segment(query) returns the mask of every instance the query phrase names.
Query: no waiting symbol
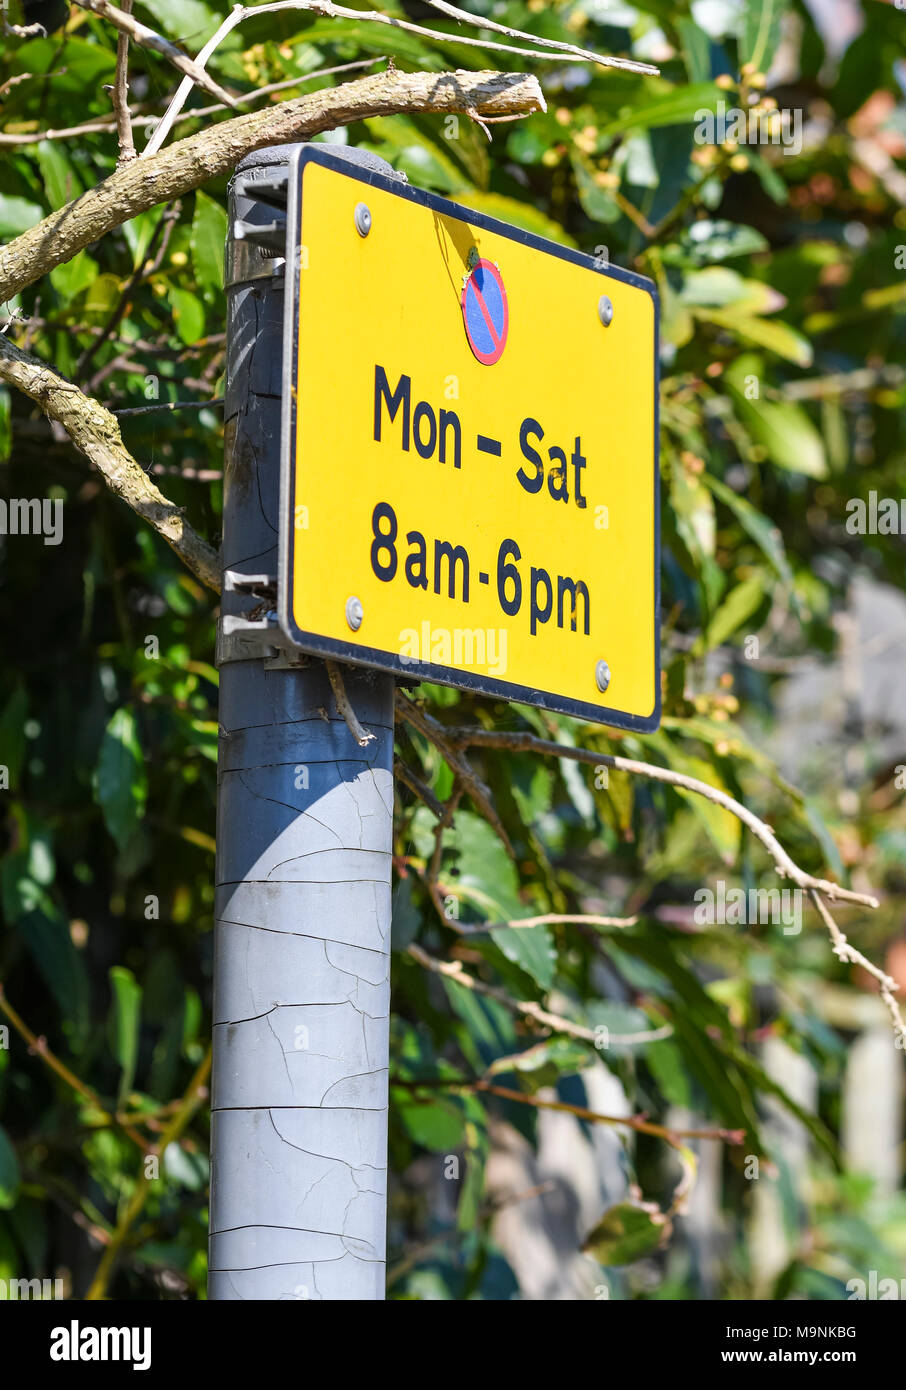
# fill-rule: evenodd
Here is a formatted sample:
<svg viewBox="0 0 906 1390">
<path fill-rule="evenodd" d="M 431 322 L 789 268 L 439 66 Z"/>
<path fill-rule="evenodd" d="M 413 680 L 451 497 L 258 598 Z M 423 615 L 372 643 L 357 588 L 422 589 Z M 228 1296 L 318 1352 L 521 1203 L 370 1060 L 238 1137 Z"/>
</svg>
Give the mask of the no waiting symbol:
<svg viewBox="0 0 906 1390">
<path fill-rule="evenodd" d="M 494 365 L 502 355 L 507 339 L 509 320 L 507 295 L 500 272 L 494 264 L 483 258 L 477 261 L 464 285 L 461 302 L 465 330 L 471 349 L 478 361 L 486 365 Z"/>
</svg>

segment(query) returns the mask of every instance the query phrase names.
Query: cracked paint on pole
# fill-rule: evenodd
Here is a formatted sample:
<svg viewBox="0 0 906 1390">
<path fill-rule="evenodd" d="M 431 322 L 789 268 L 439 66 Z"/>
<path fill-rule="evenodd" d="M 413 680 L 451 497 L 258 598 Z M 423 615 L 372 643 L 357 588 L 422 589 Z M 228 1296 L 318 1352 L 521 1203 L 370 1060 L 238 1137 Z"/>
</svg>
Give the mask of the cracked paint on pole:
<svg viewBox="0 0 906 1390">
<path fill-rule="evenodd" d="M 337 708 L 325 668 L 317 659 L 296 667 L 270 643 L 280 639 L 268 633 L 221 636 L 218 656 L 221 677 L 214 989 L 214 1046 L 209 1294 L 212 1299 L 383 1299 L 385 1271 L 390 905 L 393 792 L 393 678 L 368 671 L 345 670 L 346 689 L 356 715 L 376 739 L 359 748 Z M 228 285 L 226 449 L 223 568 L 250 574 L 276 574 L 283 327 L 283 279 L 272 275 Z M 284 167 L 287 150 L 264 150 L 240 166 L 247 178 L 273 178 Z M 231 216 L 270 222 L 274 210 L 231 195 Z M 250 599 L 224 592 L 224 613 L 249 613 Z"/>
</svg>

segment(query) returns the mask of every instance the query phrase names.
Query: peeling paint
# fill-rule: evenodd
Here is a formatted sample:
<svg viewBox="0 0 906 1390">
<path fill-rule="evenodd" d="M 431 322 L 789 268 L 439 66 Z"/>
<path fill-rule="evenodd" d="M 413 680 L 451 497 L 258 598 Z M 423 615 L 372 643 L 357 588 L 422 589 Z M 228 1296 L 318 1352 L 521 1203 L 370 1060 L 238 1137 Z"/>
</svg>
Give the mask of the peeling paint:
<svg viewBox="0 0 906 1390">
<path fill-rule="evenodd" d="M 228 660 L 221 668 L 215 930 L 211 1218 L 209 1296 L 215 1299 L 380 1299 L 384 1297 L 389 1023 L 390 878 L 392 841 L 393 678 L 349 670 L 346 689 L 361 721 L 377 735 L 366 751 L 359 748 L 338 712 L 321 663 L 298 670 L 265 669 L 263 659 Z M 227 398 L 231 415 L 225 476 L 223 564 L 230 569 L 276 573 L 274 524 L 278 515 L 280 400 L 272 393 L 282 347 L 282 288 L 277 281 L 230 288 Z"/>
</svg>

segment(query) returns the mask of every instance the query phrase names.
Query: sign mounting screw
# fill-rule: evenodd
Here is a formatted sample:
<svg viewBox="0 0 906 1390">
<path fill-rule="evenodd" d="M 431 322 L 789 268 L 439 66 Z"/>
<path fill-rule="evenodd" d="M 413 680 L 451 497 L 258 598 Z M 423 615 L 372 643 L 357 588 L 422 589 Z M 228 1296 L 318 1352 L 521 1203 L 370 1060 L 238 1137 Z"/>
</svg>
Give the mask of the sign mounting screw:
<svg viewBox="0 0 906 1390">
<path fill-rule="evenodd" d="M 368 236 L 372 226 L 372 216 L 370 210 L 366 204 L 361 202 L 356 205 L 354 212 L 354 220 L 356 229 L 363 238 Z"/>
<path fill-rule="evenodd" d="M 596 663 L 595 672 L 595 678 L 598 688 L 602 693 L 606 691 L 611 681 L 611 674 L 609 666 L 606 661 L 602 659 Z"/>
<path fill-rule="evenodd" d="M 347 600 L 345 606 L 345 615 L 347 623 L 351 630 L 356 631 L 360 628 L 363 620 L 364 612 L 361 600 L 355 596 L 350 596 Z"/>
<path fill-rule="evenodd" d="M 614 308 L 611 299 L 606 295 L 602 295 L 599 300 L 598 305 L 598 315 L 602 323 L 605 327 L 609 326 L 613 319 L 614 313 Z"/>
</svg>

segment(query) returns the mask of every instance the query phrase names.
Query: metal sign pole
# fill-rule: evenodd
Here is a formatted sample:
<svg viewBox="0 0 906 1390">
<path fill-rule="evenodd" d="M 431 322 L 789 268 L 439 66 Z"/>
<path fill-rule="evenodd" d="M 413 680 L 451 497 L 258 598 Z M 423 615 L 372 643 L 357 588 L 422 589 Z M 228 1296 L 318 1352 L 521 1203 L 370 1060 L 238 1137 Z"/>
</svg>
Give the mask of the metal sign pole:
<svg viewBox="0 0 906 1390">
<path fill-rule="evenodd" d="M 361 722 L 376 738 L 359 748 L 336 706 L 324 665 L 287 648 L 277 628 L 275 609 L 284 325 L 283 206 L 289 146 L 261 151 L 240 164 L 231 192 L 226 284 L 228 301 L 225 483 L 223 528 L 224 596 L 218 651 L 221 684 L 216 883 L 209 1296 L 214 1299 L 380 1299 L 384 1297 L 391 852 L 393 799 L 393 676 L 347 669 L 347 694 Z M 342 345 L 324 344 L 325 355 L 337 351 L 337 382 L 342 379 Z"/>
</svg>

